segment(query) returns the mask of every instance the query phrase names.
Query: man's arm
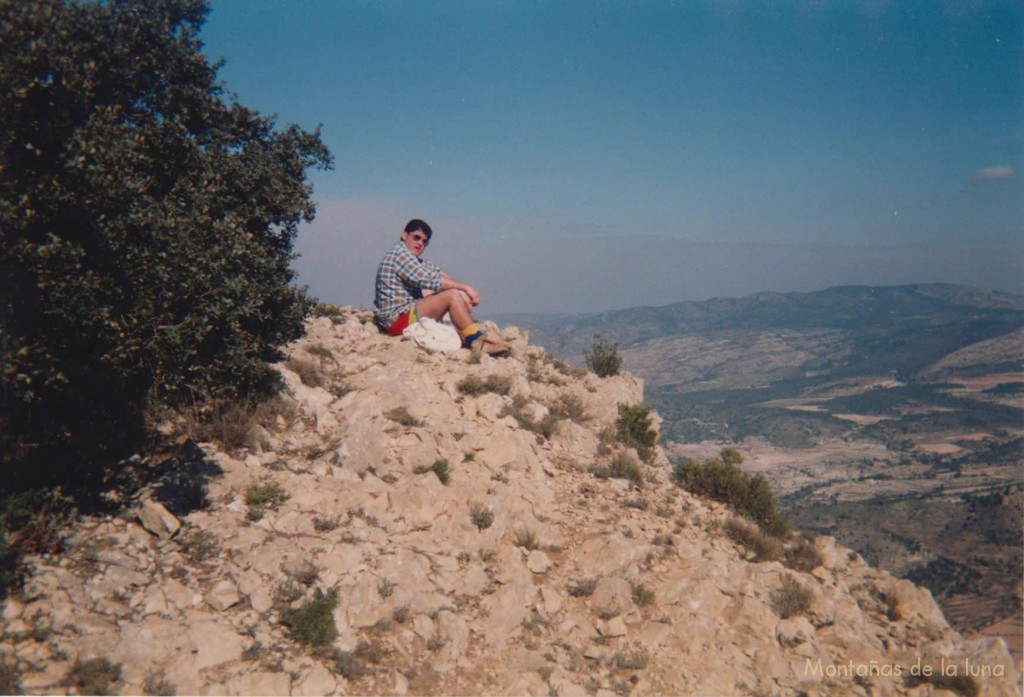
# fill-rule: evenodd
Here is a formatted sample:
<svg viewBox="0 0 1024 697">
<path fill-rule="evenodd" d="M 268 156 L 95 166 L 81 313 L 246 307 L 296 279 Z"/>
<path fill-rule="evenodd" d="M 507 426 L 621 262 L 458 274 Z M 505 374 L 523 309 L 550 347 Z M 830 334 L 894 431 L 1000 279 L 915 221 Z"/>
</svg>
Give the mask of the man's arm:
<svg viewBox="0 0 1024 697">
<path fill-rule="evenodd" d="M 480 295 L 472 286 L 457 281 L 445 272 L 441 270 L 442 290 L 455 289 L 463 291 L 467 296 L 471 305 L 475 306 L 480 303 Z"/>
</svg>

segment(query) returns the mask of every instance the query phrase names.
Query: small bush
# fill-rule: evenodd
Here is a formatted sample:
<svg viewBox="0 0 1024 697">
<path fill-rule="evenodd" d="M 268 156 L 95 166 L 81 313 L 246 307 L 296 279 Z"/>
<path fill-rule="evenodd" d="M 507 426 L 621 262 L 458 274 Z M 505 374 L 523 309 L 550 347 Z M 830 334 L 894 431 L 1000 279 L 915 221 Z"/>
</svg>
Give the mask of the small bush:
<svg viewBox="0 0 1024 697">
<path fill-rule="evenodd" d="M 33 490 L 0 498 L 0 600 L 6 598 L 9 592 L 21 586 L 24 579 L 23 557 L 27 554 L 56 552 L 62 550 L 64 538 L 63 531 L 78 515 L 74 502 L 58 488 Z"/>
<path fill-rule="evenodd" d="M 550 408 L 552 414 L 559 418 L 563 418 L 568 419 L 578 424 L 584 423 L 588 419 L 583 401 L 579 396 L 573 393 L 566 393 L 561 395 L 556 403 Z"/>
<path fill-rule="evenodd" d="M 780 538 L 788 535 L 792 528 L 788 518 L 779 511 L 777 500 L 766 479 L 761 474 L 750 476 L 738 467 L 743 458 L 733 449 L 725 449 L 719 457 L 701 464 L 689 459 L 680 460 L 673 467 L 672 478 L 679 485 L 691 492 L 727 504 L 737 512 L 751 519 L 767 534 Z"/>
<path fill-rule="evenodd" d="M 0 695 L 21 695 L 21 684 L 20 686 L 21 673 L 15 660 L 10 660 L 5 656 L 0 656 Z"/>
<path fill-rule="evenodd" d="M 439 480 L 442 484 L 448 486 L 450 479 L 450 473 L 449 464 L 446 459 L 438 459 L 430 468 L 436 475 Z"/>
<path fill-rule="evenodd" d="M 104 658 L 94 658 L 85 660 L 78 659 L 63 681 L 64 685 L 75 688 L 78 694 L 85 695 L 107 695 L 114 694 L 112 685 L 122 679 L 121 664 L 115 664 Z"/>
<path fill-rule="evenodd" d="M 734 516 L 727 520 L 723 526 L 724 531 L 728 537 L 754 555 L 754 560 L 758 562 L 774 561 L 779 559 L 783 552 L 781 542 L 776 538 L 765 533 L 755 524 L 744 518 Z"/>
<path fill-rule="evenodd" d="M 246 448 L 252 449 L 256 442 L 259 408 L 241 400 L 216 400 L 192 409 L 185 414 L 185 432 L 192 440 L 217 442 L 226 450 L 231 451 Z"/>
<path fill-rule="evenodd" d="M 410 427 L 417 427 L 425 425 L 423 421 L 414 417 L 405 406 L 400 406 L 392 409 L 385 413 L 385 417 L 403 426 Z"/>
<path fill-rule="evenodd" d="M 329 532 L 339 527 L 340 523 L 340 516 L 335 516 L 329 517 L 315 516 L 313 520 L 314 529 L 319 532 Z"/>
<path fill-rule="evenodd" d="M 643 472 L 639 463 L 630 455 L 624 452 L 619 452 L 605 465 L 596 465 L 591 468 L 591 474 L 601 479 L 613 478 L 629 480 L 638 487 L 643 487 Z"/>
<path fill-rule="evenodd" d="M 331 319 L 333 324 L 340 324 L 345 322 L 344 312 L 341 307 L 333 304 L 318 302 L 314 302 L 310 310 L 311 315 L 315 317 L 327 317 Z"/>
<path fill-rule="evenodd" d="M 246 489 L 245 496 L 245 502 L 251 508 L 268 508 L 275 509 L 290 498 L 286 490 L 277 482 L 267 482 L 263 484 L 252 484 Z"/>
<path fill-rule="evenodd" d="M 303 590 L 297 586 L 290 579 L 277 585 L 274 591 L 274 599 L 276 604 L 285 606 L 295 602 L 302 598 L 304 594 Z"/>
<path fill-rule="evenodd" d="M 525 528 L 518 528 L 514 533 L 514 543 L 518 546 L 531 551 L 539 548 L 539 542 L 535 532 Z"/>
<path fill-rule="evenodd" d="M 593 342 L 590 348 L 584 350 L 584 357 L 587 365 L 598 377 L 607 377 L 617 375 L 621 367 L 622 361 L 618 351 L 618 344 L 609 343 L 599 334 L 595 334 Z"/>
<path fill-rule="evenodd" d="M 981 693 L 980 686 L 974 677 L 966 674 L 948 675 L 941 674 L 941 670 L 934 670 L 931 675 L 913 675 L 908 672 L 905 678 L 906 687 L 913 688 L 925 684 L 930 684 L 937 690 L 951 691 L 964 697 L 978 697 Z"/>
<path fill-rule="evenodd" d="M 311 355 L 315 356 L 324 360 L 335 361 L 332 351 L 320 344 L 313 344 L 305 347 L 305 351 Z"/>
<path fill-rule="evenodd" d="M 394 592 L 395 584 L 385 579 L 385 580 L 378 584 L 378 591 L 381 598 L 387 598 L 391 596 Z"/>
<path fill-rule="evenodd" d="M 392 614 L 392 619 L 399 624 L 404 624 L 408 619 L 410 611 L 408 605 L 403 605 L 395 608 Z"/>
<path fill-rule="evenodd" d="M 300 644 L 311 646 L 327 646 L 339 635 L 333 617 L 333 612 L 338 604 L 338 591 L 336 587 L 325 593 L 317 588 L 313 599 L 298 608 L 289 608 L 282 613 L 281 622 L 287 627 L 292 638 Z"/>
<path fill-rule="evenodd" d="M 569 585 L 567 592 L 574 597 L 588 597 L 593 594 L 597 584 L 597 578 L 588 578 L 576 581 L 575 581 Z"/>
<path fill-rule="evenodd" d="M 492 524 L 494 519 L 494 515 L 492 511 L 486 507 L 480 504 L 474 504 L 471 509 L 470 514 L 473 524 L 481 531 L 489 528 Z"/>
<path fill-rule="evenodd" d="M 201 563 L 218 554 L 220 550 L 218 539 L 215 534 L 199 529 L 192 528 L 178 537 L 182 552 L 187 559 L 194 563 Z"/>
<path fill-rule="evenodd" d="M 298 375 L 302 383 L 308 387 L 322 387 L 324 383 L 323 378 L 320 374 L 317 366 L 312 362 L 300 359 L 293 359 L 288 360 L 284 362 L 285 367 Z"/>
<path fill-rule="evenodd" d="M 522 394 L 513 396 L 513 402 L 501 410 L 500 417 L 511 416 L 516 420 L 520 427 L 538 434 L 547 439 L 553 435 L 559 418 L 549 411 L 540 421 L 536 421 L 527 409 L 528 401 Z"/>
<path fill-rule="evenodd" d="M 883 606 L 885 611 L 886 617 L 891 621 L 896 621 L 902 618 L 902 613 L 899 606 L 899 601 L 895 592 L 883 589 L 875 588 L 874 595 Z"/>
<path fill-rule="evenodd" d="M 642 583 L 637 582 L 632 584 L 632 596 L 634 603 L 640 606 L 650 605 L 655 600 L 655 593 L 649 589 Z"/>
<path fill-rule="evenodd" d="M 812 598 L 812 592 L 803 586 L 791 576 L 787 574 L 781 580 L 780 587 L 770 593 L 769 599 L 771 607 L 783 620 L 803 613 L 809 609 Z"/>
<path fill-rule="evenodd" d="M 330 647 L 319 654 L 320 657 L 325 660 L 332 669 L 347 680 L 355 680 L 365 675 L 369 670 L 355 652 L 341 650 L 335 647 Z"/>
<path fill-rule="evenodd" d="M 169 682 L 163 674 L 164 673 L 156 672 L 148 675 L 144 683 L 143 688 L 144 694 L 156 697 L 172 697 L 176 695 L 176 689 L 173 684 Z"/>
<path fill-rule="evenodd" d="M 649 464 L 653 463 L 658 434 L 652 427 L 651 408 L 645 405 L 636 405 L 632 406 L 620 404 L 618 409 L 619 415 L 616 425 L 617 429 L 616 433 L 618 440 L 627 446 L 635 449 L 643 461 Z"/>
<path fill-rule="evenodd" d="M 648 658 L 647 653 L 641 650 L 636 651 L 622 652 L 616 652 L 611 660 L 613 667 L 618 670 L 639 670 L 645 668 L 648 663 Z"/>
<path fill-rule="evenodd" d="M 320 570 L 315 563 L 307 559 L 303 561 L 300 565 L 289 574 L 294 580 L 304 587 L 309 588 L 315 584 L 319 577 Z"/>
<path fill-rule="evenodd" d="M 812 538 L 801 534 L 794 543 L 785 549 L 783 562 L 788 568 L 802 572 L 809 572 L 823 564 L 822 556 L 815 546 Z"/>
<path fill-rule="evenodd" d="M 458 383 L 456 387 L 460 393 L 468 395 L 475 395 L 487 393 L 496 393 L 500 395 L 508 395 L 512 387 L 512 379 L 507 376 L 492 375 L 482 378 L 474 375 L 469 376 Z"/>
</svg>

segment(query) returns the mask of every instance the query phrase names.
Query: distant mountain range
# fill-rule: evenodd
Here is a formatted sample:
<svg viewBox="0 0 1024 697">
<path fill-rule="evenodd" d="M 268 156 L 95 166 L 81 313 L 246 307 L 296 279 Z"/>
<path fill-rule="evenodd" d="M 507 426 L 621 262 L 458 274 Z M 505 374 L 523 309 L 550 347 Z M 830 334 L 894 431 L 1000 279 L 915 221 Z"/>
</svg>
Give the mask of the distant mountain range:
<svg viewBox="0 0 1024 697">
<path fill-rule="evenodd" d="M 760 293 L 741 298 L 676 303 L 660 307 L 640 307 L 588 315 L 510 315 L 500 319 L 531 330 L 531 340 L 564 359 L 582 363 L 584 351 L 598 334 L 619 346 L 626 369 L 646 379 L 648 399 L 666 420 L 665 435 L 678 440 L 720 439 L 737 441 L 748 435 L 761 435 L 787 446 L 811 445 L 815 431 L 832 432 L 850 425 L 836 422 L 822 411 L 749 408 L 778 400 L 805 397 L 840 380 L 886 378 L 908 385 L 993 373 L 1012 373 L 1024 369 L 1024 297 L 947 284 L 880 287 L 844 286 L 811 293 Z M 1020 415 L 1004 409 L 995 419 L 1012 421 Z M 797 428 L 779 428 L 779 420 L 802 424 Z"/>
<path fill-rule="evenodd" d="M 1015 614 L 1019 626 L 1023 541 L 1020 526 L 1024 452 L 1024 297 L 944 284 L 887 287 L 837 287 L 813 293 L 758 293 L 747 297 L 634 308 L 588 315 L 557 316 L 519 315 L 501 319 L 530 330 L 530 340 L 563 359 L 583 364 L 583 353 L 598 334 L 619 346 L 624 368 L 645 380 L 645 399 L 662 416 L 661 441 L 674 457 L 701 457 L 726 444 L 737 444 L 751 467 L 766 474 L 799 528 L 833 535 L 878 565 L 928 586 L 955 625 L 963 631 L 979 630 Z"/>
</svg>

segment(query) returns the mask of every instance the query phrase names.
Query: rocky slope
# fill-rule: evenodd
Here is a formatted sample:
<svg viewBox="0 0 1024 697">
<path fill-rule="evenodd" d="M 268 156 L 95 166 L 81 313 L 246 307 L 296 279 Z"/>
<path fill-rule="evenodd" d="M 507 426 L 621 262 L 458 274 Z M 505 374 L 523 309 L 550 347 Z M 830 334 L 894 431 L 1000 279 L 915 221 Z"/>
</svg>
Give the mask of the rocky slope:
<svg viewBox="0 0 1024 697">
<path fill-rule="evenodd" d="M 1000 639 L 968 642 L 950 628 L 928 592 L 866 565 L 860 557 L 823 536 L 813 541 L 823 563 L 807 573 L 774 561 L 757 563 L 721 530 L 731 512 L 674 487 L 663 453 L 635 479 L 608 477 L 608 464 L 626 453 L 612 438 L 619 405 L 643 402 L 643 385 L 630 375 L 601 379 L 554 362 L 515 328 L 501 332 L 517 347 L 513 358 L 475 360 L 465 351 L 435 353 L 378 333 L 364 315 L 349 309 L 341 318 L 312 320 L 282 371 L 295 414 L 283 410 L 250 448 L 227 452 L 210 443 L 184 442 L 169 460 L 137 463 L 152 476 L 123 515 L 83 519 L 70 534 L 65 556 L 34 558 L 24 593 L 4 603 L 0 655 L 26 693 L 114 690 L 137 694 L 315 694 L 699 695 L 772 694 L 927 695 L 949 689 L 991 695 L 1020 694 L 1020 679 Z M 787 593 L 807 595 L 807 606 L 792 616 L 781 618 Z M 109 669 L 110 685 L 85 682 L 81 674 Z M 931 678 L 908 677 L 917 665 L 934 667 Z M 199 503 L 205 490 L 208 505 L 187 513 L 189 499 Z"/>
</svg>

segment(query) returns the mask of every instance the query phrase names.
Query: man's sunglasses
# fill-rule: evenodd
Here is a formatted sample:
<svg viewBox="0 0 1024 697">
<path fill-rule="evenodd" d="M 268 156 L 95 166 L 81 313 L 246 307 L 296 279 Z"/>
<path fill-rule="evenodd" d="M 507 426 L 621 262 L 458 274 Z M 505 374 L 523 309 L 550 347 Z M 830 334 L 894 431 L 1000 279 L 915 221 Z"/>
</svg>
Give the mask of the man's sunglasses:
<svg viewBox="0 0 1024 697">
<path fill-rule="evenodd" d="M 426 247 L 429 243 L 429 238 L 422 234 L 418 233 L 410 234 L 411 239 L 416 242 L 422 242 Z"/>
</svg>

